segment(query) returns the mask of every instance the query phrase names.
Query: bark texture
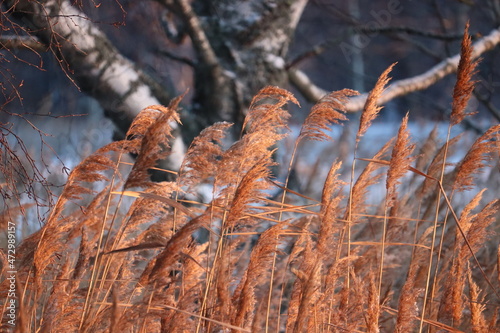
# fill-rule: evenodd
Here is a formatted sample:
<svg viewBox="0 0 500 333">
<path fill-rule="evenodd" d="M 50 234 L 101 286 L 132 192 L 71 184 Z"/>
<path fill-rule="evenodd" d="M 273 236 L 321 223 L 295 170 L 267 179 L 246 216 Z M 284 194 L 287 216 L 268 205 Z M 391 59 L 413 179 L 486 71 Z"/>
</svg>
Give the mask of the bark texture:
<svg viewBox="0 0 500 333">
<path fill-rule="evenodd" d="M 186 120 L 195 123 L 187 126 L 195 131 L 187 137 L 197 134 L 200 129 L 217 121 L 224 120 L 240 124 L 253 95 L 267 84 L 283 86 L 289 82 L 284 60 L 295 29 L 307 0 L 247 1 L 204 0 L 200 1 L 174 0 L 158 0 L 165 8 L 174 13 L 192 42 L 196 57 L 192 64 L 194 68 L 194 98 L 191 112 L 196 117 Z M 79 88 L 98 100 L 105 112 L 124 133 L 132 120 L 142 108 L 155 104 L 168 104 L 170 97 L 160 85 L 138 68 L 133 62 L 121 55 L 101 30 L 78 8 L 72 5 L 69 0 L 48 0 L 44 1 L 6 0 L 4 4 L 8 9 L 25 27 L 26 31 L 48 46 L 57 58 L 62 69 Z M 184 151 L 184 145 L 177 134 L 174 158 L 179 159 Z M 239 132 L 236 125 L 235 133 Z"/>
<path fill-rule="evenodd" d="M 38 37 L 41 42 L 45 43 L 58 60 L 62 69 L 66 74 L 80 89 L 96 99 L 104 110 L 106 115 L 112 119 L 118 128 L 124 133 L 140 110 L 148 106 L 158 104 L 168 104 L 170 97 L 160 85 L 138 68 L 133 62 L 121 55 L 104 34 L 85 14 L 66 0 L 30 1 L 6 0 L 5 5 L 23 24 L 29 34 Z M 178 134 L 172 145 L 173 153 L 169 160 L 169 167 L 176 169 L 180 166 L 180 161 L 185 151 L 185 146 Z M 177 124 L 172 124 L 177 131 Z"/>
<path fill-rule="evenodd" d="M 197 58 L 194 64 L 194 75 L 195 89 L 193 111 L 198 117 L 200 126 L 204 127 L 216 121 L 224 120 L 241 124 L 245 111 L 254 95 L 266 85 L 284 86 L 289 82 L 285 66 L 285 58 L 296 27 L 308 0 L 248 1 L 208 0 L 191 2 L 186 0 L 159 0 L 163 5 L 178 16 L 182 20 L 195 49 Z"/>
</svg>

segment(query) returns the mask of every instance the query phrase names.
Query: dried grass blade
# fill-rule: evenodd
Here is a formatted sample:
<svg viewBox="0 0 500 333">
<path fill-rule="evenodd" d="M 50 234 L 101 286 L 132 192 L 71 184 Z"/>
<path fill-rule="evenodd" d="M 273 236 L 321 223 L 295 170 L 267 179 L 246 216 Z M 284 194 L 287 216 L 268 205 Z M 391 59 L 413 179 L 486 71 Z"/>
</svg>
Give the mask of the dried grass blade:
<svg viewBox="0 0 500 333">
<path fill-rule="evenodd" d="M 411 243 L 391 242 L 386 242 L 385 245 L 388 246 L 408 246 L 421 248 L 430 250 L 430 247 L 428 246 L 416 243 Z M 383 244 L 381 242 L 363 241 L 353 241 L 349 244 L 354 245 L 377 246 L 379 246 Z"/>
<path fill-rule="evenodd" d="M 409 166 L 407 166 L 407 170 L 415 173 L 426 178 L 436 181 L 438 181 L 436 178 L 429 175 L 413 167 Z M 359 160 L 381 164 L 386 165 L 390 165 L 390 161 L 374 159 L 360 158 L 356 158 Z"/>
<path fill-rule="evenodd" d="M 139 197 L 158 200 L 167 204 L 175 208 L 184 213 L 191 218 L 195 218 L 197 215 L 181 204 L 175 200 L 159 195 L 153 193 L 149 193 L 140 191 L 133 191 L 127 190 L 125 191 L 120 191 L 118 192 L 114 191 L 110 193 L 112 194 L 121 195 L 138 198 Z"/>
<path fill-rule="evenodd" d="M 288 193 L 290 193 L 307 200 L 310 201 L 318 203 L 320 203 L 319 201 L 315 199 L 297 192 L 290 189 L 281 185 L 276 182 L 272 180 L 269 181 L 275 186 L 287 192 Z"/>
<path fill-rule="evenodd" d="M 162 304 L 163 305 L 150 306 L 149 309 L 152 310 L 157 310 L 161 311 L 166 309 L 171 310 L 185 314 L 202 320 L 211 322 L 224 327 L 238 331 L 251 333 L 251 331 L 247 329 L 236 326 L 220 321 L 203 316 L 168 305 Z M 133 307 L 133 304 L 123 303 L 118 303 L 117 306 L 124 307 Z M 107 302 L 99 302 L 98 305 L 105 305 L 109 306 L 114 304 L 113 303 Z"/>
<path fill-rule="evenodd" d="M 434 327 L 445 330 L 449 332 L 458 333 L 465 333 L 465 332 L 445 324 L 441 323 L 437 321 L 423 318 L 423 320 L 420 316 L 415 319 L 421 320 L 425 323 L 426 323 Z M 393 314 L 397 314 L 398 311 L 387 306 L 382 305 L 383 310 L 389 313 Z"/>
</svg>

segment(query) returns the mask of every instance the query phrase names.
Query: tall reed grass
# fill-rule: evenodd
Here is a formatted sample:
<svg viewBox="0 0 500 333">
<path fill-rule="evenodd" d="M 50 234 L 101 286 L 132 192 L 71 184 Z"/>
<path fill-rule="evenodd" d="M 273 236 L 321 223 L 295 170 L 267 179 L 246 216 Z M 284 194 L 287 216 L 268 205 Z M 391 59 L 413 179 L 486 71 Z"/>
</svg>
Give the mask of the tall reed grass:
<svg viewBox="0 0 500 333">
<path fill-rule="evenodd" d="M 382 74 L 368 98 L 356 134 L 350 182 L 338 175 L 343 161 L 335 161 L 328 172 L 319 201 L 288 189 L 289 178 L 280 184 L 273 177 L 275 149 L 288 132 L 286 104 L 299 104 L 291 92 L 275 87 L 265 87 L 253 98 L 240 139 L 227 148 L 225 136 L 232 124 L 218 123 L 204 130 L 191 144 L 174 181 L 151 182 L 150 171 L 170 153 L 171 123 L 179 122 L 177 98 L 167 107 L 155 105 L 142 110 L 129 129 L 126 139 L 102 147 L 75 167 L 44 226 L 18 246 L 17 289 L 19 304 L 16 332 L 424 332 L 498 332 L 500 250 L 493 234 L 498 228 L 500 200 L 482 203 L 483 190 L 478 191 L 469 203 L 459 208 L 453 203 L 457 193 L 474 189 L 474 179 L 492 160 L 498 158 L 500 125 L 493 126 L 472 145 L 463 159 L 456 165 L 448 164 L 449 151 L 462 143 L 449 135 L 441 147 L 434 147 L 435 131 L 418 151 L 407 128 L 409 116 L 403 118 L 398 134 L 373 156 L 358 156 L 363 136 L 381 109 L 376 103 L 388 81 L 392 65 Z M 328 127 L 345 121 L 344 104 L 356 91 L 342 90 L 326 95 L 310 112 L 283 168 L 290 174 L 296 164 L 302 144 L 307 140 L 329 140 Z M 476 63 L 471 60 L 470 37 L 465 33 L 449 128 L 466 118 L 466 107 L 472 91 Z M 385 181 L 386 193 L 377 206 L 366 204 L 372 185 Z M 196 199 L 201 184 L 209 184 L 213 191 L 207 204 Z M 123 162 L 124 155 L 137 155 L 133 166 Z M 0 286 L 2 294 L 9 288 L 6 279 Z M 93 191 L 95 183 L 104 184 L 99 191 Z M 2 328 L 9 329 L 3 314 Z M 1 275 L 6 276 L 5 260 Z"/>
</svg>

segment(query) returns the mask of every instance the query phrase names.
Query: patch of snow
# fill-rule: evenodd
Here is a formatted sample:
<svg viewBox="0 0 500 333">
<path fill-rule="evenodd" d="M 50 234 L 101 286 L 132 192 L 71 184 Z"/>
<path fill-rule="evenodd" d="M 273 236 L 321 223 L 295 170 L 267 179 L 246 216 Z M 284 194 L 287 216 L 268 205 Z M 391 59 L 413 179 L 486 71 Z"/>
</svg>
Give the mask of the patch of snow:
<svg viewBox="0 0 500 333">
<path fill-rule="evenodd" d="M 284 59 L 271 53 L 268 53 L 265 58 L 266 62 L 267 62 L 277 69 L 284 69 L 286 64 Z"/>
<path fill-rule="evenodd" d="M 171 148 L 171 153 L 168 157 L 170 164 L 170 166 L 176 170 L 179 170 L 182 164 L 183 159 L 186 151 L 186 147 L 184 143 L 181 138 L 177 137 L 178 138 L 174 138 Z M 177 123 L 174 124 L 177 126 Z"/>
<path fill-rule="evenodd" d="M 142 85 L 134 90 L 135 91 L 128 95 L 125 101 L 125 105 L 129 106 L 131 111 L 137 114 L 144 108 L 152 105 L 156 105 L 160 104 L 158 100 L 153 96 L 150 89 L 146 85 Z M 131 87 L 133 82 L 132 80 L 128 82 L 128 86 L 124 81 L 123 84 L 120 88 L 115 86 L 115 90 L 120 93 L 125 94 Z M 137 75 L 137 73 L 131 69 L 127 73 L 131 75 L 130 78 L 132 78 L 133 74 Z M 173 128 L 177 128 L 177 124 L 170 124 L 174 126 Z M 116 79 L 112 82 L 118 81 L 117 82 L 121 81 Z M 128 88 L 125 90 L 123 89 Z"/>
</svg>

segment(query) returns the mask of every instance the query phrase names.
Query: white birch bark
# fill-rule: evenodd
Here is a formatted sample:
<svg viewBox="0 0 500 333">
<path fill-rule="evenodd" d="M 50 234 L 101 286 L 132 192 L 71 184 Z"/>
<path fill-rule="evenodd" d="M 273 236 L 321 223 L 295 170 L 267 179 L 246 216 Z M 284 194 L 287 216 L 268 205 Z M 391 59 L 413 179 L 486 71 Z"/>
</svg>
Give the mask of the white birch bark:
<svg viewBox="0 0 500 333">
<path fill-rule="evenodd" d="M 5 5 L 9 7 L 14 14 L 21 16 L 28 32 L 47 45 L 57 58 L 62 68 L 70 79 L 82 90 L 97 100 L 105 111 L 106 115 L 112 119 L 119 129 L 125 132 L 136 115 L 145 107 L 158 104 L 166 104 L 169 98 L 157 83 L 136 67 L 134 63 L 120 54 L 107 38 L 85 14 L 67 0 L 30 1 L 24 0 L 6 0 Z M 173 169 L 178 169 L 185 151 L 185 146 L 178 134 L 172 143 L 172 154 L 169 160 L 168 166 Z M 173 128 L 178 130 L 177 124 L 172 124 Z"/>
</svg>

